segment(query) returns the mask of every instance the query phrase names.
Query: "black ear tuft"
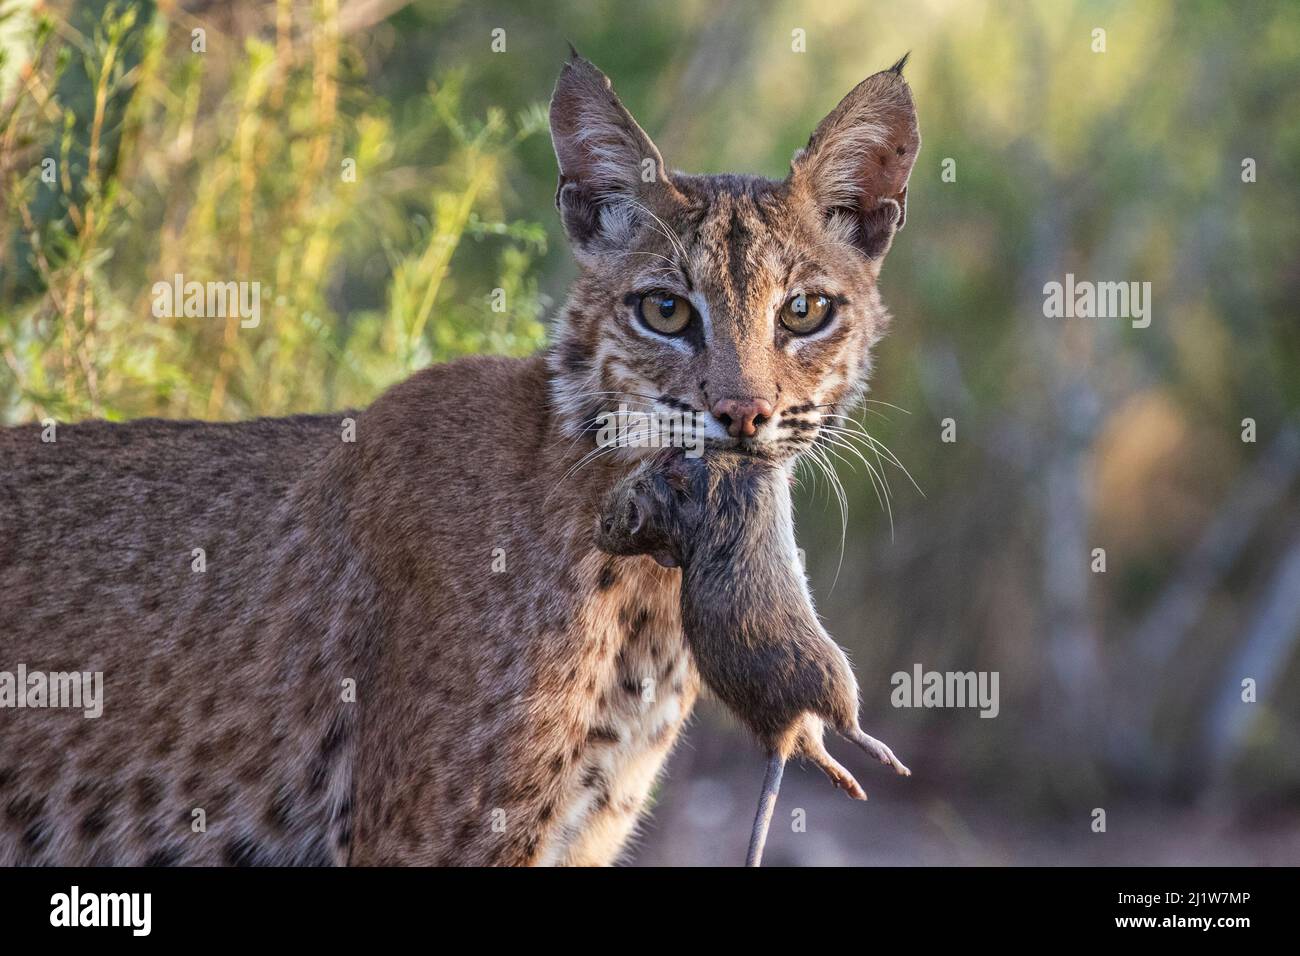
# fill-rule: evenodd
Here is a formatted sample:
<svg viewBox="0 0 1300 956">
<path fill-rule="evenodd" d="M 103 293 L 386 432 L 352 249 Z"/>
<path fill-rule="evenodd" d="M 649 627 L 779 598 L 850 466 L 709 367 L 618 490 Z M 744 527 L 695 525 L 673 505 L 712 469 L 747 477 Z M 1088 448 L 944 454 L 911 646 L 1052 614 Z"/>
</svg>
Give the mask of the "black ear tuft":
<svg viewBox="0 0 1300 956">
<path fill-rule="evenodd" d="M 901 77 L 904 69 L 910 57 L 910 51 L 908 51 L 892 66 L 887 71 Z"/>
<path fill-rule="evenodd" d="M 569 57 L 570 61 L 582 59 L 580 55 L 573 43 L 570 41 L 566 41 L 569 51 Z"/>
</svg>

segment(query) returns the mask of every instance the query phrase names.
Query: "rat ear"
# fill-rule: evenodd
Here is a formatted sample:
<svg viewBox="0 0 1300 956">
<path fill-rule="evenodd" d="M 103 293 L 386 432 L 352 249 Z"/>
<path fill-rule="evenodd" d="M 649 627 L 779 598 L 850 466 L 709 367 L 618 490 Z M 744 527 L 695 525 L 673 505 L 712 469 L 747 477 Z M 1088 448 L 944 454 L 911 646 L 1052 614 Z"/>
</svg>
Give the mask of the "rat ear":
<svg viewBox="0 0 1300 956">
<path fill-rule="evenodd" d="M 679 495 L 685 495 L 689 490 L 690 478 L 689 467 L 685 456 L 679 453 L 672 453 L 667 458 L 660 470 L 659 474 L 672 490 Z"/>
<path fill-rule="evenodd" d="M 550 104 L 550 129 L 560 171 L 555 203 L 576 253 L 597 252 L 602 248 L 618 248 L 642 214 L 638 206 L 649 205 L 655 191 L 672 190 L 660 152 L 614 93 L 610 81 L 599 69 L 573 51 L 557 82 Z"/>
<path fill-rule="evenodd" d="M 794 155 L 789 183 L 818 207 L 829 228 L 844 241 L 862 251 L 869 259 L 879 261 L 887 252 L 895 232 L 905 224 L 907 184 L 921 142 L 914 101 L 901 72 L 908 58 L 904 56 L 897 64 L 864 80 L 817 126 L 806 147 Z"/>
<path fill-rule="evenodd" d="M 646 521 L 646 517 L 649 512 L 648 503 L 643 493 L 639 491 L 627 501 L 625 515 L 628 535 L 634 537 L 642 531 Z"/>
<path fill-rule="evenodd" d="M 657 513 L 655 499 L 646 489 L 638 489 L 626 505 L 626 515 L 629 537 L 634 539 L 643 532 Z M 647 553 L 660 565 L 667 568 L 679 567 L 679 561 L 672 551 L 673 545 L 669 544 L 656 550 L 651 550 L 639 553 Z M 660 537 L 656 533 L 655 538 Z"/>
</svg>

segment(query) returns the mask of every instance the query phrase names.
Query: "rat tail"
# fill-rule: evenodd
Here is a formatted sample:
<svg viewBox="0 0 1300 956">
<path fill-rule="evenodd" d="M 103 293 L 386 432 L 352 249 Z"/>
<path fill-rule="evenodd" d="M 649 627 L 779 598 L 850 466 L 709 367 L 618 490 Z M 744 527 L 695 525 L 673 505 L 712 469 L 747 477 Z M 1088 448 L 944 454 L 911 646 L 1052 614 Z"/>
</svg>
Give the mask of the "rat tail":
<svg viewBox="0 0 1300 956">
<path fill-rule="evenodd" d="M 773 752 L 769 758 L 746 859 L 746 867 L 756 867 L 760 866 L 768 831 L 775 807 L 784 771 L 785 759 L 779 752 Z"/>
</svg>

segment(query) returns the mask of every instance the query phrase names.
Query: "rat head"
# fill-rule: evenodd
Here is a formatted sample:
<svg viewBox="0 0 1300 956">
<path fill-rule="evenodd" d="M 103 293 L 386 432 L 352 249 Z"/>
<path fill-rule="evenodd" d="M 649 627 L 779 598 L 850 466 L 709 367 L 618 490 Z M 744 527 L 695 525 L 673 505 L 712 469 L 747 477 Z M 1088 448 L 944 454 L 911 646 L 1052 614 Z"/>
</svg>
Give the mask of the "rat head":
<svg viewBox="0 0 1300 956">
<path fill-rule="evenodd" d="M 626 556 L 648 554 L 666 568 L 682 565 L 699 510 L 690 491 L 691 463 L 681 454 L 655 455 L 641 464 L 615 485 L 606 497 L 598 523 L 596 541 L 598 548 L 608 553 Z"/>
<path fill-rule="evenodd" d="M 600 550 L 619 555 L 649 554 L 666 567 L 689 564 L 694 554 L 751 553 L 740 541 L 751 538 L 756 542 L 765 539 L 783 512 L 788 517 L 788 506 L 782 510 L 777 500 L 786 479 L 776 464 L 757 457 L 715 450 L 699 458 L 690 458 L 676 451 L 666 451 L 643 462 L 618 483 L 605 498 L 595 537 Z"/>
</svg>

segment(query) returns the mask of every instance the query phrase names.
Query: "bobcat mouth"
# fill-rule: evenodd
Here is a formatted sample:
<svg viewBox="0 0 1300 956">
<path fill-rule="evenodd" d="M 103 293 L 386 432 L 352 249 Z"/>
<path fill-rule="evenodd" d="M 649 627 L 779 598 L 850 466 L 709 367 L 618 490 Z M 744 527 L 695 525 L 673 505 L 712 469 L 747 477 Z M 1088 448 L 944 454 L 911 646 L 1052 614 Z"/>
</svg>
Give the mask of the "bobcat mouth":
<svg viewBox="0 0 1300 956">
<path fill-rule="evenodd" d="M 766 460 L 782 460 L 793 457 L 800 451 L 786 442 L 768 438 L 730 437 L 725 439 L 711 438 L 706 439 L 707 447 L 726 450 Z"/>
</svg>

